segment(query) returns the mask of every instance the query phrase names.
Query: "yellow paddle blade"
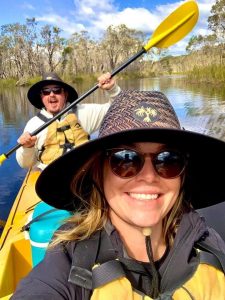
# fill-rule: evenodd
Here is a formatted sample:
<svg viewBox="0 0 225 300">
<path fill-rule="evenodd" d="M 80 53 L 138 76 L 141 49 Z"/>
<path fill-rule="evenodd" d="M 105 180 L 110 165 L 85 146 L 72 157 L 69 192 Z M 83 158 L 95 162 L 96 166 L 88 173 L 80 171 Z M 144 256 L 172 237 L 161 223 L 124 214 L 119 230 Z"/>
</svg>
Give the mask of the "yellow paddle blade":
<svg viewBox="0 0 225 300">
<path fill-rule="evenodd" d="M 194 1 L 188 1 L 179 7 L 166 18 L 157 28 L 152 36 L 148 42 L 143 48 L 147 51 L 154 46 L 160 48 L 166 48 L 174 44 L 180 40 L 188 34 L 193 28 L 197 22 L 199 14 L 197 3 Z"/>
<path fill-rule="evenodd" d="M 3 155 L 0 155 L 0 166 L 7 158 L 5 154 L 1 154 Z"/>
</svg>

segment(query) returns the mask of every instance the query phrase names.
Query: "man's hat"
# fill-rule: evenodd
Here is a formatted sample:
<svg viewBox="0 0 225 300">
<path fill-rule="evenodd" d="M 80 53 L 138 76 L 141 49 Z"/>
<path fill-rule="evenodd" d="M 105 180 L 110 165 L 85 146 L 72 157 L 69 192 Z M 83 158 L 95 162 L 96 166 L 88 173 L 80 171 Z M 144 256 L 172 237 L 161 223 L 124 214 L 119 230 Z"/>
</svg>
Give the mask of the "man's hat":
<svg viewBox="0 0 225 300">
<path fill-rule="evenodd" d="M 101 151 L 122 145 L 140 142 L 154 142 L 167 144 L 178 148 L 189 154 L 188 165 L 186 171 L 186 177 L 189 187 L 187 188 L 190 202 L 197 209 L 213 205 L 217 203 L 225 201 L 224 175 L 225 165 L 225 142 L 196 132 L 188 131 L 182 129 L 172 106 L 164 94 L 160 92 L 140 91 L 123 91 L 116 98 L 109 109 L 102 123 L 99 133 L 98 139 L 92 140 L 72 150 L 49 165 L 41 174 L 36 183 L 36 191 L 40 198 L 47 203 L 59 209 L 75 210 L 81 205 L 80 200 L 73 195 L 70 187 L 73 176 L 79 171 L 95 152 Z M 86 176 L 83 183 L 84 193 L 92 188 L 92 179 Z"/>
<path fill-rule="evenodd" d="M 62 79 L 55 73 L 45 73 L 42 78 L 42 80 L 34 84 L 29 90 L 27 96 L 32 105 L 39 109 L 40 109 L 44 106 L 41 99 L 40 93 L 42 88 L 47 85 L 55 84 L 62 87 L 68 92 L 68 96 L 67 101 L 71 103 L 78 98 L 78 95 L 76 91 L 73 87 L 66 83 L 62 81 Z"/>
</svg>

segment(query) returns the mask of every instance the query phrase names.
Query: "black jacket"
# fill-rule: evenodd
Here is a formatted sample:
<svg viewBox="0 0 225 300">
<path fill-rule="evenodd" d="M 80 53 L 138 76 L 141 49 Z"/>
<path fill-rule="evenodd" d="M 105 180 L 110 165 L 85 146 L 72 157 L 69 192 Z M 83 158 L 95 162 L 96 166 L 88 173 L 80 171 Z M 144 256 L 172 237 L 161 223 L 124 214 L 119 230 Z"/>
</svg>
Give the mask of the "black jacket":
<svg viewBox="0 0 225 300">
<path fill-rule="evenodd" d="M 82 300 L 83 298 L 84 289 L 67 281 L 70 273 L 73 255 L 75 247 L 75 242 L 71 242 L 66 246 L 66 250 L 59 246 L 53 250 L 48 251 L 43 261 L 33 269 L 27 277 L 21 281 L 15 293 L 11 298 L 13 300 L 49 300 L 54 299 L 61 300 L 65 299 Z M 160 292 L 164 293 L 169 290 L 174 289 L 193 273 L 196 269 L 198 262 L 193 250 L 196 242 L 202 239 L 209 245 L 225 253 L 225 243 L 213 229 L 208 229 L 203 219 L 194 211 L 184 215 L 181 222 L 175 238 L 174 244 L 170 251 L 158 270 L 161 278 L 160 285 Z M 122 243 L 115 229 L 109 227 L 105 229 L 109 235 L 116 252 L 120 257 L 124 255 Z M 144 286 L 139 287 L 143 290 Z"/>
</svg>

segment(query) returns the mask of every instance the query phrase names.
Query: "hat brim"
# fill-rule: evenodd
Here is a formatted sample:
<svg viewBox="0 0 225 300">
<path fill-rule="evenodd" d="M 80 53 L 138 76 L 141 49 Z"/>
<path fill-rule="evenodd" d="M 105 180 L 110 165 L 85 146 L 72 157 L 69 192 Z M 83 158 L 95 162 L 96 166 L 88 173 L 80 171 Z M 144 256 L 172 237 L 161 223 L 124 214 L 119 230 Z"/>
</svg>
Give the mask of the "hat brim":
<svg viewBox="0 0 225 300">
<path fill-rule="evenodd" d="M 115 147 L 122 144 L 126 144 L 138 142 L 158 142 L 172 145 L 174 144 L 186 150 L 190 155 L 188 166 L 187 174 L 189 182 L 190 194 L 190 201 L 195 209 L 206 207 L 225 201 L 224 177 L 225 163 L 225 142 L 196 132 L 192 132 L 184 130 L 162 129 L 153 129 L 145 128 L 121 132 L 90 141 L 72 150 L 49 165 L 41 174 L 36 183 L 36 192 L 41 199 L 50 205 L 59 209 L 73 210 L 80 206 L 79 200 L 74 197 L 70 189 L 71 180 L 76 172 L 89 160 L 90 156 L 96 152 Z"/>
<path fill-rule="evenodd" d="M 42 80 L 33 85 L 28 91 L 27 97 L 32 105 L 39 109 L 43 108 L 44 106 L 41 99 L 40 94 L 41 89 L 45 86 L 48 85 L 55 84 L 58 86 L 62 86 L 68 93 L 68 95 L 67 102 L 71 103 L 77 99 L 78 97 L 78 95 L 75 89 L 71 86 L 63 82 L 56 80 Z"/>
</svg>

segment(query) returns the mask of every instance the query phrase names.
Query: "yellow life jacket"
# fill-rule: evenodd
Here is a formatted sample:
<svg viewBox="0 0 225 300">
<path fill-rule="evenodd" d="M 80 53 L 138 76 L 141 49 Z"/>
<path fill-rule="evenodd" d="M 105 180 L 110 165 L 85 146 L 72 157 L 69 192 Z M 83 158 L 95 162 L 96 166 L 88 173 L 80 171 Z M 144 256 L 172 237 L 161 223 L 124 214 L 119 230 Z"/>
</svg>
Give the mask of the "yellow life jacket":
<svg viewBox="0 0 225 300">
<path fill-rule="evenodd" d="M 84 143 L 88 141 L 89 137 L 88 133 L 84 131 L 84 130 L 79 123 L 77 118 L 74 113 L 69 113 L 63 120 L 59 122 L 55 121 L 48 126 L 48 129 L 45 142 L 39 154 L 39 160 L 43 163 L 47 165 L 74 147 Z"/>
<path fill-rule="evenodd" d="M 73 283 L 85 289 L 85 292 L 89 291 L 89 298 L 84 299 L 99 300 L 152 300 L 152 298 L 139 291 L 134 289 L 126 276 L 123 266 L 124 262 L 115 257 L 115 251 L 109 243 L 109 239 L 106 233 L 96 233 L 94 237 L 89 240 L 80 242 L 76 245 L 74 253 L 72 265 L 69 278 L 69 282 Z M 225 255 L 221 252 L 211 247 L 207 244 L 199 241 L 197 254 L 198 260 L 195 265 L 190 265 L 190 270 L 184 278 L 180 280 L 176 287 L 171 289 L 170 291 L 162 292 L 156 300 L 225 300 Z M 103 263 L 96 263 L 93 268 L 89 267 L 97 258 Z M 99 238 L 102 241 L 98 242 Z"/>
<path fill-rule="evenodd" d="M 197 269 L 190 279 L 181 286 L 174 291 L 167 293 L 161 294 L 159 299 L 184 300 L 224 300 L 225 296 L 225 278 L 224 273 L 220 270 L 211 265 L 199 263 Z M 140 292 L 133 289 L 129 280 L 125 277 L 121 277 L 116 279 L 105 284 L 101 285 L 93 290 L 93 293 L 90 299 L 93 300 L 113 300 L 117 299 L 130 300 L 150 300 L 154 299 Z"/>
</svg>

